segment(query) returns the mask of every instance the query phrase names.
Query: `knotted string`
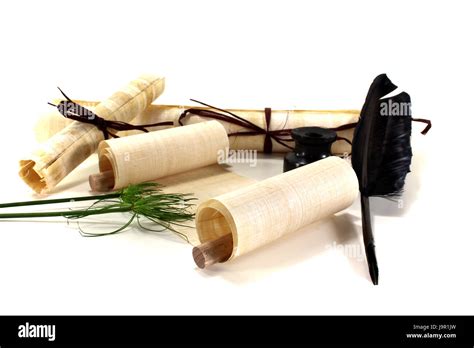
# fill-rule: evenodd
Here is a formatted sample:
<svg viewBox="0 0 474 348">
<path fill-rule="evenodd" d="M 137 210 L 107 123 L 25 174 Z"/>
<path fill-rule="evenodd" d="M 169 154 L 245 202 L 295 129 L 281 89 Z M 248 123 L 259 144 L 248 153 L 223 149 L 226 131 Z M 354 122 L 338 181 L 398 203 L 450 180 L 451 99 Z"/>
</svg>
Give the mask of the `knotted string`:
<svg viewBox="0 0 474 348">
<path fill-rule="evenodd" d="M 412 121 L 417 122 L 425 123 L 426 124 L 425 128 L 421 131 L 421 134 L 426 135 L 431 128 L 432 126 L 431 121 L 427 119 L 419 118 L 413 118 L 412 116 Z"/>
<path fill-rule="evenodd" d="M 119 138 L 119 136 L 109 130 L 110 129 L 117 131 L 138 130 L 146 133 L 149 132 L 146 127 L 173 125 L 172 121 L 161 122 L 157 123 L 140 125 L 135 125 L 120 121 L 107 120 L 99 116 L 90 110 L 74 102 L 58 87 L 59 91 L 67 99 L 62 101 L 57 105 L 50 103 L 47 104 L 56 107 L 61 114 L 66 118 L 96 126 L 103 134 L 106 141 L 110 136 L 114 138 Z"/>
<path fill-rule="evenodd" d="M 231 112 L 193 99 L 190 100 L 209 108 L 211 110 L 192 108 L 186 109 L 179 117 L 178 122 L 182 127 L 184 118 L 189 114 L 193 114 L 201 117 L 219 120 L 242 127 L 248 130 L 229 133 L 228 136 L 234 136 L 243 135 L 248 136 L 265 135 L 264 144 L 264 153 L 272 153 L 273 146 L 272 139 L 286 148 L 293 150 L 295 148 L 284 142 L 293 142 L 291 135 L 292 129 L 288 129 L 270 130 L 271 118 L 271 108 L 264 108 L 265 115 L 266 127 L 262 128 L 246 119 Z M 99 116 L 90 110 L 74 102 L 58 87 L 59 90 L 66 100 L 62 101 L 57 105 L 50 103 L 47 104 L 54 106 L 64 117 L 84 123 L 96 126 L 104 134 L 104 139 L 108 139 L 110 135 L 114 138 L 120 138 L 116 134 L 109 131 L 109 129 L 113 129 L 117 131 L 138 130 L 144 132 L 149 132 L 146 127 L 173 125 L 173 121 L 169 121 L 140 125 L 135 125 L 120 121 L 107 120 Z M 412 121 L 426 123 L 426 127 L 421 132 L 424 136 L 431 128 L 431 121 L 427 119 L 417 118 L 412 118 Z M 356 128 L 357 122 L 326 129 L 337 131 L 341 131 Z M 347 138 L 337 136 L 336 140 L 342 140 L 352 144 Z"/>
<path fill-rule="evenodd" d="M 183 119 L 189 114 L 193 114 L 201 117 L 214 119 L 224 121 L 244 128 L 248 130 L 229 133 L 228 136 L 247 135 L 245 136 L 265 135 L 264 146 L 264 153 L 272 153 L 272 139 L 286 148 L 292 149 L 294 148 L 284 142 L 292 142 L 291 133 L 291 129 L 270 130 L 271 116 L 271 109 L 266 107 L 265 111 L 266 127 L 263 128 L 227 110 L 221 109 L 199 101 L 192 99 L 190 100 L 210 108 L 210 110 L 193 108 L 187 109 L 180 115 L 178 121 L 181 126 L 183 125 Z"/>
</svg>

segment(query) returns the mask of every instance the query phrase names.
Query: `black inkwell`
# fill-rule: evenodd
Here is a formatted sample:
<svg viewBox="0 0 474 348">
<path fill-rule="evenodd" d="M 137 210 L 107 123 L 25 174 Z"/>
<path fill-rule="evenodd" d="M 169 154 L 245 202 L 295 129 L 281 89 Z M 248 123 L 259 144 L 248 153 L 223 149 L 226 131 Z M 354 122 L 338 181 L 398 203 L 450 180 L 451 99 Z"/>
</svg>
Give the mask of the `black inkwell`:
<svg viewBox="0 0 474 348">
<path fill-rule="evenodd" d="M 287 154 L 284 159 L 284 166 L 283 171 L 285 172 L 325 158 L 331 156 L 331 145 L 337 139 L 337 135 L 334 130 L 317 127 L 299 127 L 301 128 L 296 128 L 291 131 L 292 138 L 295 140 L 295 147 L 294 151 Z"/>
</svg>

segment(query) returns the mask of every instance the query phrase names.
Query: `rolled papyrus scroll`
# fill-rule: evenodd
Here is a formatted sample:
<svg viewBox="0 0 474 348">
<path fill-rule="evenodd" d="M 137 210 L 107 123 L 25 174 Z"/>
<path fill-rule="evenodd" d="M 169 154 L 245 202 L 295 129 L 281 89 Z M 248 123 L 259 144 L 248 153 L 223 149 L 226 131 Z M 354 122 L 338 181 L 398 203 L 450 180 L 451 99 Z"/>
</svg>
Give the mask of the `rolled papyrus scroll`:
<svg viewBox="0 0 474 348">
<path fill-rule="evenodd" d="M 110 185 L 106 185 L 106 189 L 118 189 L 129 185 L 153 180 L 207 166 L 217 163 L 219 158 L 229 145 L 227 134 L 223 126 L 216 121 L 211 121 L 180 127 L 104 141 L 99 146 L 99 167 L 101 174 L 91 176 L 91 188 L 96 191 L 101 189 L 93 185 L 105 176 L 105 180 L 111 180 Z"/>
<path fill-rule="evenodd" d="M 20 177 L 33 189 L 39 193 L 47 192 L 53 188 L 76 167 L 96 151 L 98 145 L 104 138 L 103 133 L 94 126 L 74 121 L 53 136 L 47 141 L 28 159 L 20 161 Z M 164 78 L 151 75 L 144 75 L 129 84 L 106 100 L 95 106 L 94 110 L 96 114 L 105 119 L 118 121 L 129 122 L 139 114 L 145 110 L 147 106 L 163 92 L 164 86 Z"/>
<path fill-rule="evenodd" d="M 354 110 L 272 110 L 269 131 L 277 131 L 283 129 L 293 129 L 298 127 L 315 126 L 326 128 L 334 128 L 358 122 L 360 111 Z M 210 108 L 172 105 L 151 105 L 133 120 L 133 124 L 148 124 L 160 122 L 173 121 L 175 126 L 179 126 L 178 119 L 186 109 L 203 110 L 210 110 Z M 41 142 L 45 140 L 67 125 L 69 121 L 57 113 L 47 113 L 40 118 L 35 127 L 36 139 Z M 230 148 L 234 150 L 241 150 L 245 149 L 263 151 L 265 135 L 234 135 L 229 137 Z M 266 130 L 267 124 L 264 110 L 228 109 L 232 113 L 240 116 L 261 128 Z M 350 144 L 340 139 L 332 145 L 332 152 L 336 154 L 351 153 Z M 228 134 L 237 133 L 248 130 L 240 126 L 219 120 L 218 120 L 225 128 Z M 184 120 L 184 124 L 192 124 L 211 120 L 191 113 Z M 272 152 L 289 152 L 288 148 L 272 139 Z M 337 131 L 337 135 L 352 141 L 353 129 Z M 77 101 L 80 105 L 93 109 L 97 102 L 85 101 Z M 128 131 L 118 133 L 122 136 L 137 134 L 137 131 Z M 151 127 L 150 130 L 159 130 L 165 127 Z M 294 145 L 290 141 L 288 145 Z"/>
<path fill-rule="evenodd" d="M 198 266 L 202 268 L 216 262 L 222 262 L 232 259 L 269 243 L 288 233 L 296 231 L 318 220 L 325 218 L 350 206 L 357 197 L 359 184 L 357 177 L 350 164 L 344 160 L 333 156 L 216 197 L 200 204 L 197 209 L 196 218 L 196 226 L 199 239 L 202 245 L 193 249 L 193 256 Z"/>
</svg>

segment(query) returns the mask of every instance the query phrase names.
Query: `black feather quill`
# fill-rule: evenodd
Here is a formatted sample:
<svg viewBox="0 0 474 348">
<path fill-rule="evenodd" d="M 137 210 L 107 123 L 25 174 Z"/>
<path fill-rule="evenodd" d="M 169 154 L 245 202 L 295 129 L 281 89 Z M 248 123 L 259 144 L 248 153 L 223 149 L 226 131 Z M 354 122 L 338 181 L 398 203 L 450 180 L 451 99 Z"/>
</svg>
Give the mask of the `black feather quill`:
<svg viewBox="0 0 474 348">
<path fill-rule="evenodd" d="M 382 98 L 397 88 L 386 75 L 382 74 L 376 77 L 369 89 L 367 97 L 361 113 L 359 122 L 354 132 L 352 151 L 352 165 L 358 177 L 361 198 L 363 238 L 370 276 L 374 284 L 378 284 L 378 268 L 371 222 L 369 196 L 381 196 L 388 197 L 397 196 L 402 193 L 406 176 L 410 169 L 412 154 L 410 141 L 412 120 L 411 113 L 410 96 L 404 92 L 389 98 Z"/>
</svg>

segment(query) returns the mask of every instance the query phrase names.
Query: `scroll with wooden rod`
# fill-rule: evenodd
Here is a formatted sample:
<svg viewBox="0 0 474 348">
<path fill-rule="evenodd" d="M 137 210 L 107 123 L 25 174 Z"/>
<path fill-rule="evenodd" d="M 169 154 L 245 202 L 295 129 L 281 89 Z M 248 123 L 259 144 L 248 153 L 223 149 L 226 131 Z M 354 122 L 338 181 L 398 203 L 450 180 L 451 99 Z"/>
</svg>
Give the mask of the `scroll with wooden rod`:
<svg viewBox="0 0 474 348">
<path fill-rule="evenodd" d="M 333 156 L 216 197 L 202 203 L 198 206 L 196 214 L 196 227 L 201 244 L 193 249 L 193 258 L 198 267 L 203 268 L 219 262 L 224 262 L 268 244 L 286 234 L 291 233 L 338 212 L 350 206 L 357 196 L 358 190 L 357 176 L 348 162 L 337 157 Z"/>
<path fill-rule="evenodd" d="M 127 185 L 150 181 L 212 165 L 217 163 L 219 151 L 225 152 L 229 145 L 227 134 L 223 126 L 216 121 L 211 121 L 183 127 L 172 128 L 157 132 L 153 132 L 104 141 L 99 146 L 99 165 L 100 173 L 94 174 L 89 177 L 89 182 L 92 190 L 101 192 L 126 187 Z"/>
</svg>

